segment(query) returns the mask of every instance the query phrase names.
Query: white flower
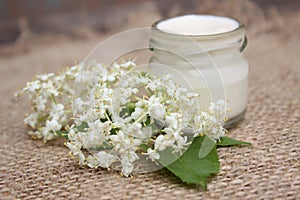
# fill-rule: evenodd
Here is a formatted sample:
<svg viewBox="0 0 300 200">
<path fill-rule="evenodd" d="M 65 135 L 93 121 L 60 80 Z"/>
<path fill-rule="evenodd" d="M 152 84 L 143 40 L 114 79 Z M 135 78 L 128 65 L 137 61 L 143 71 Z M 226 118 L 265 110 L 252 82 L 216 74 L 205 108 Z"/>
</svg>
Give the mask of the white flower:
<svg viewBox="0 0 300 200">
<path fill-rule="evenodd" d="M 54 96 L 58 96 L 59 95 L 58 90 L 57 86 L 56 88 L 53 82 L 49 80 L 50 81 L 42 83 L 42 88 L 41 88 L 44 95 L 44 96 L 49 97 L 52 95 Z"/>
<path fill-rule="evenodd" d="M 74 115 L 77 115 L 78 113 L 82 113 L 85 107 L 86 103 L 87 102 L 85 102 L 80 98 L 76 98 L 73 103 L 73 109 Z"/>
<path fill-rule="evenodd" d="M 211 114 L 215 116 L 221 121 L 222 121 L 226 118 L 227 106 L 226 102 L 225 101 L 221 99 L 222 100 L 218 100 L 216 104 L 212 102 L 210 107 L 209 108 L 210 115 Z"/>
<path fill-rule="evenodd" d="M 83 166 L 84 165 L 86 164 L 85 160 L 85 156 L 81 151 L 77 156 L 79 161 L 79 165 Z"/>
<path fill-rule="evenodd" d="M 114 161 L 116 160 L 116 156 L 113 155 L 105 152 L 106 151 L 102 151 L 98 152 L 95 156 L 95 157 L 99 163 L 99 166 L 105 168 L 109 168 L 113 162 Z"/>
<path fill-rule="evenodd" d="M 31 114 L 27 117 L 24 119 L 25 124 L 26 124 L 33 128 L 34 129 L 35 129 L 38 122 L 38 113 L 33 113 Z"/>
<path fill-rule="evenodd" d="M 58 120 L 63 116 L 65 111 L 64 110 L 64 105 L 60 104 L 54 104 L 53 102 L 52 107 L 52 108 L 50 112 L 50 117 L 55 120 Z"/>
<path fill-rule="evenodd" d="M 80 165 L 84 165 L 86 164 L 85 160 L 85 156 L 81 150 L 82 146 L 79 142 L 74 142 L 75 141 L 71 142 L 67 142 L 65 145 L 70 149 L 70 153 L 78 158 L 79 162 Z"/>
<path fill-rule="evenodd" d="M 78 129 L 74 128 L 74 124 L 69 128 L 68 133 L 68 139 L 71 141 L 77 140 L 78 138 L 77 130 Z"/>
<path fill-rule="evenodd" d="M 131 118 L 135 120 L 137 120 L 144 112 L 145 114 L 145 110 L 139 107 L 136 107 L 133 113 L 131 113 Z"/>
<path fill-rule="evenodd" d="M 76 142 L 67 142 L 66 145 L 70 150 L 71 151 L 73 155 L 77 155 L 81 153 L 81 151 L 82 145 L 80 143 Z"/>
<path fill-rule="evenodd" d="M 195 116 L 194 121 L 195 119 L 195 133 L 194 137 L 198 136 L 200 134 L 205 134 L 216 140 L 220 139 L 220 137 L 223 137 L 225 133 L 225 129 L 223 127 L 224 120 L 226 113 L 227 112 L 223 112 L 224 107 L 219 108 L 220 104 L 216 106 L 213 102 L 210 108 L 210 113 L 205 112 L 201 112 L 199 116 Z"/>
<path fill-rule="evenodd" d="M 168 147 L 172 146 L 174 144 L 175 140 L 173 136 L 167 135 L 160 135 L 156 138 L 154 146 L 156 150 L 162 151 L 166 149 Z"/>
<path fill-rule="evenodd" d="M 135 152 L 133 151 L 128 151 L 121 155 L 122 174 L 127 177 L 131 174 L 134 168 L 133 162 L 137 160 L 138 158 L 139 160 L 139 158 Z"/>
<path fill-rule="evenodd" d="M 138 155 L 134 152 L 136 151 L 132 151 L 130 150 L 126 152 L 121 155 L 121 157 L 122 161 L 126 162 L 130 162 L 131 163 L 139 159 Z"/>
<path fill-rule="evenodd" d="M 97 168 L 99 164 L 99 161 L 93 156 L 89 155 L 86 159 L 87 164 L 86 162 L 86 164 L 91 168 Z"/>
<path fill-rule="evenodd" d="M 111 75 L 103 75 L 101 79 L 101 80 L 105 82 L 106 81 L 112 82 L 115 81 L 115 76 Z"/>
<path fill-rule="evenodd" d="M 158 103 L 154 103 L 156 104 L 152 104 L 149 108 L 149 114 L 152 118 L 156 119 L 161 120 L 164 118 L 166 111 L 163 105 L 162 105 Z"/>
<path fill-rule="evenodd" d="M 93 168 L 99 167 L 108 168 L 116 161 L 120 161 L 123 175 L 128 176 L 134 171 L 134 164 L 139 158 L 138 154 L 141 150 L 141 144 L 147 145 L 147 152 L 142 152 L 150 159 L 155 162 L 160 158 L 159 152 L 168 148 L 173 152 L 181 154 L 191 141 L 186 135 L 192 133 L 195 137 L 205 134 L 216 140 L 223 136 L 225 132 L 223 125 L 226 115 L 226 103 L 223 99 L 216 103 L 212 103 L 207 112 L 196 110 L 199 95 L 177 85 L 171 78 L 169 74 L 159 77 L 133 69 L 137 66 L 133 61 L 123 63 L 107 66 L 97 63 L 85 66 L 85 70 L 80 71 L 82 65 L 78 65 L 64 71 L 57 75 L 52 74 L 41 75 L 27 85 L 19 94 L 27 94 L 34 108 L 32 113 L 25 119 L 25 123 L 37 130 L 31 131 L 29 134 L 37 138 L 42 138 L 46 141 L 53 139 L 57 136 L 57 132 L 64 128 L 69 131 L 67 146 L 73 156 L 77 157 L 80 165 L 87 165 Z M 65 126 L 74 113 L 75 117 L 71 128 Z M 127 109 L 130 102 L 135 104 L 134 111 L 130 114 Z M 74 80 L 83 87 L 73 92 Z M 72 110 L 68 110 L 72 101 L 73 93 L 75 98 Z M 87 124 L 87 128 L 83 129 L 75 127 Z M 106 151 L 102 150 L 95 151 L 107 147 Z M 93 152 L 85 151 L 93 148 Z"/>
<path fill-rule="evenodd" d="M 36 103 L 36 107 L 39 113 L 40 112 L 41 112 L 45 110 L 46 108 L 47 99 L 42 96 L 38 96 L 34 101 L 35 105 Z"/>
<path fill-rule="evenodd" d="M 45 81 L 50 80 L 48 79 L 54 76 L 54 73 L 50 73 L 48 74 L 37 75 L 37 78 L 43 81 Z"/>
<path fill-rule="evenodd" d="M 41 75 L 37 76 L 35 80 L 28 82 L 24 88 L 17 93 L 18 96 L 23 95 L 27 95 L 31 101 L 33 108 L 34 112 L 25 119 L 25 123 L 32 127 L 34 129 L 38 128 L 37 133 L 30 132 L 29 134 L 39 138 L 42 137 L 45 141 L 50 140 L 55 138 L 55 130 L 51 129 L 61 129 L 67 120 L 70 115 L 66 113 L 66 107 L 71 104 L 73 89 L 69 86 L 73 86 L 74 80 L 78 73 L 79 67 L 77 66 L 70 69 L 66 69 L 63 73 L 56 75 L 53 73 Z M 69 81 L 71 80 L 69 85 Z M 56 125 L 55 120 L 57 123 Z"/>
<path fill-rule="evenodd" d="M 122 174 L 126 177 L 128 177 L 132 172 L 134 168 L 134 165 L 132 163 L 123 161 L 124 160 L 121 160 L 122 170 Z"/>
<path fill-rule="evenodd" d="M 153 131 L 152 127 L 143 127 L 142 130 L 142 134 L 141 138 L 143 142 L 149 142 L 154 131 Z"/>
<path fill-rule="evenodd" d="M 28 90 L 29 90 L 29 92 L 33 93 L 37 90 L 41 88 L 41 85 L 39 80 L 34 80 L 36 81 L 29 82 L 26 84 L 26 88 L 23 89 Z"/>
<path fill-rule="evenodd" d="M 44 142 L 54 139 L 56 137 L 55 134 L 45 127 L 42 127 L 41 130 L 42 137 L 44 141 Z"/>
<path fill-rule="evenodd" d="M 53 120 L 49 121 L 47 119 L 46 123 L 46 127 L 50 132 L 50 130 L 52 131 L 56 131 L 61 130 L 62 126 L 57 120 L 51 119 Z"/>
<path fill-rule="evenodd" d="M 80 117 L 75 118 L 75 119 L 74 123 L 78 126 L 79 126 L 83 123 L 90 122 L 94 121 L 98 119 L 95 112 L 94 113 L 94 109 L 90 108 L 90 109 L 82 113 L 80 113 L 82 114 L 78 116 Z"/>
<path fill-rule="evenodd" d="M 126 62 L 125 62 L 121 64 L 120 63 L 120 67 L 127 69 L 130 67 L 136 67 L 136 64 L 134 62 L 130 61 Z"/>
<path fill-rule="evenodd" d="M 43 136 L 41 132 L 37 131 L 29 131 L 28 134 L 32 136 L 34 138 L 40 139 L 44 137 Z"/>
<path fill-rule="evenodd" d="M 92 122 L 88 122 L 88 127 L 89 127 L 88 131 L 95 133 L 100 132 L 98 133 L 103 133 L 101 132 L 106 133 L 108 131 L 110 131 L 105 129 L 109 127 L 109 122 L 107 121 L 103 123 L 98 119 L 96 121 Z"/>
<path fill-rule="evenodd" d="M 103 123 L 98 119 L 99 120 L 97 120 L 93 122 L 88 122 L 88 125 L 89 127 L 86 132 L 82 132 L 78 133 L 78 135 L 81 141 L 82 141 L 83 147 L 88 148 L 86 149 L 96 147 L 102 145 L 103 142 L 106 141 L 108 135 L 110 130 L 110 122 L 107 121 Z"/>
<path fill-rule="evenodd" d="M 111 143 L 114 147 L 117 150 L 121 153 L 123 154 L 124 152 L 133 151 L 137 150 L 141 143 L 141 140 L 139 139 L 135 139 L 127 136 L 130 136 L 126 134 L 124 134 L 124 132 L 120 130 L 116 135 L 110 135 L 109 137 L 111 141 L 110 141 Z"/>
<path fill-rule="evenodd" d="M 41 128 L 41 132 L 45 141 L 51 140 L 55 138 L 56 137 L 55 132 L 61 130 L 62 126 L 61 124 L 57 121 L 53 119 L 51 121 L 47 120 L 46 122 L 46 126 Z"/>
<path fill-rule="evenodd" d="M 170 113 L 170 114 L 166 116 L 166 122 L 169 126 L 170 127 L 175 130 L 177 130 L 181 125 L 181 120 L 180 120 L 182 116 L 181 115 L 180 113 Z"/>
<path fill-rule="evenodd" d="M 147 84 L 146 87 L 147 88 L 148 88 L 153 91 L 154 91 L 158 88 L 162 86 L 162 84 L 160 80 L 158 79 L 153 79 L 155 80 L 149 79 Z"/>
<path fill-rule="evenodd" d="M 173 146 L 173 147 L 176 153 L 177 152 L 181 152 L 185 147 L 186 146 L 188 145 L 187 141 L 187 137 L 186 136 L 182 137 L 179 133 L 180 132 L 174 132 L 174 137 L 176 141 L 176 145 Z"/>
<path fill-rule="evenodd" d="M 154 150 L 150 148 L 148 148 L 147 151 L 146 155 L 149 155 L 149 157 L 152 161 L 160 159 L 160 157 L 159 153 L 158 153 Z"/>
<path fill-rule="evenodd" d="M 128 124 L 126 128 L 123 129 L 124 133 L 130 136 L 138 138 L 142 138 L 143 136 L 142 128 L 142 124 L 138 123 L 134 123 L 132 124 Z"/>
</svg>

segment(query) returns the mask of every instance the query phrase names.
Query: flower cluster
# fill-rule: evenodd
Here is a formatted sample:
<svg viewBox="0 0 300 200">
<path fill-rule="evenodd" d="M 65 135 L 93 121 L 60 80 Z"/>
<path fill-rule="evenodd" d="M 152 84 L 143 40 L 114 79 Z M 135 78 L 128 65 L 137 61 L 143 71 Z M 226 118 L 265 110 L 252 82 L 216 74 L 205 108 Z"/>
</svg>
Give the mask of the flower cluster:
<svg viewBox="0 0 300 200">
<path fill-rule="evenodd" d="M 79 71 L 79 66 L 74 66 L 74 67 L 66 69 L 57 74 L 51 73 L 43 75 L 39 75 L 32 81 L 27 83 L 25 87 L 16 94 L 17 97 L 21 96 L 26 94 L 30 100 L 32 105 L 32 113 L 27 116 L 24 121 L 32 130 L 29 131 L 29 134 L 34 138 L 42 138 L 46 141 L 54 139 L 57 135 L 57 132 L 67 125 L 72 113 L 70 105 L 72 104 L 73 86 L 74 81 Z"/>
<path fill-rule="evenodd" d="M 39 76 L 22 90 L 20 94 L 27 93 L 32 102 L 34 112 L 24 120 L 34 131 L 29 133 L 45 140 L 51 140 L 69 123 L 66 133 L 68 137 L 66 144 L 72 155 L 78 158 L 80 165 L 86 165 L 93 168 L 99 167 L 108 168 L 120 165 L 123 176 L 128 176 L 134 171 L 134 163 L 139 159 L 141 154 L 146 156 L 151 160 L 155 162 L 160 159 L 160 152 L 170 148 L 171 152 L 182 154 L 194 138 L 200 135 L 206 135 L 216 140 L 223 136 L 225 132 L 223 125 L 226 114 L 226 102 L 220 99 L 216 104 L 212 103 L 207 113 L 196 108 L 201 95 L 181 87 L 174 82 L 169 74 L 157 77 L 138 69 L 133 61 L 129 61 L 121 64 L 116 63 L 110 66 L 106 66 L 96 63 L 90 65 L 87 70 L 82 70 L 79 74 L 80 66 L 75 66 L 56 76 L 52 74 Z M 75 78 L 81 89 L 73 91 L 68 85 L 70 80 L 74 82 Z M 70 103 L 73 95 L 73 122 L 68 121 L 70 117 Z M 59 98 L 62 94 L 63 98 Z"/>
</svg>

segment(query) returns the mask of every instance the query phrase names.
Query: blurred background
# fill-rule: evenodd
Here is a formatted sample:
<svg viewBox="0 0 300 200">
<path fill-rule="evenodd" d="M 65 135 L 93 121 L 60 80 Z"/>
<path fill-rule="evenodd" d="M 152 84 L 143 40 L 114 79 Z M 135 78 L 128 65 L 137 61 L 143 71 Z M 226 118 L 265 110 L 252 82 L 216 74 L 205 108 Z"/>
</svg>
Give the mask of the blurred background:
<svg viewBox="0 0 300 200">
<path fill-rule="evenodd" d="M 68 158 L 63 146 L 57 143 L 46 143 L 30 141 L 23 124 L 24 115 L 30 111 L 28 100 L 15 102 L 14 93 L 33 78 L 35 74 L 52 72 L 80 61 L 100 42 L 120 31 L 136 27 L 148 27 L 159 19 L 188 13 L 222 15 L 236 18 L 245 23 L 247 37 L 249 42 L 244 52 L 250 64 L 249 85 L 249 102 L 245 120 L 235 129 L 229 132 L 231 137 L 252 142 L 253 147 L 233 149 L 229 152 L 221 151 L 222 174 L 212 180 L 210 192 L 203 193 L 203 198 L 219 198 L 231 196 L 237 199 L 251 198 L 256 199 L 268 198 L 273 199 L 297 199 L 299 195 L 299 160 L 300 82 L 300 0 L 100 0 L 0 0 L 0 181 L 0 199 L 4 199 L 6 195 L 11 195 L 6 199 L 27 198 L 39 195 L 55 199 L 55 194 L 63 198 L 87 198 L 91 196 L 95 198 L 116 198 L 131 195 L 135 197 L 155 194 L 162 198 L 167 198 L 164 188 L 168 188 L 168 192 L 178 198 L 183 194 L 187 197 L 202 197 L 201 191 L 179 186 L 175 180 L 169 178 L 165 172 L 157 174 L 164 178 L 158 183 L 154 174 L 145 179 L 144 175 L 126 180 L 112 174 L 105 175 L 101 171 L 81 170 Z M 126 192 L 141 182 L 141 178 L 148 183 L 131 192 Z M 120 45 L 124 45 L 124 40 L 120 40 Z M 111 46 L 107 51 L 114 52 Z M 94 178 L 90 178 L 92 173 Z"/>
<path fill-rule="evenodd" d="M 259 34 L 267 34 L 273 32 L 280 34 L 281 39 L 288 37 L 298 37 L 300 30 L 299 10 L 300 6 L 300 1 L 294 0 L 182 0 L 92 0 L 0 0 L 0 58 L 6 58 L 22 54 L 26 54 L 37 48 L 48 48 L 52 46 L 60 46 L 76 42 L 81 41 L 76 47 L 81 47 L 85 49 L 91 48 L 97 44 L 104 38 L 121 31 L 129 28 L 150 26 L 154 22 L 162 18 L 170 17 L 182 14 L 190 13 L 223 15 L 236 18 L 245 23 L 247 28 L 247 34 L 250 38 L 254 35 Z M 83 58 L 78 55 L 77 59 Z"/>
</svg>

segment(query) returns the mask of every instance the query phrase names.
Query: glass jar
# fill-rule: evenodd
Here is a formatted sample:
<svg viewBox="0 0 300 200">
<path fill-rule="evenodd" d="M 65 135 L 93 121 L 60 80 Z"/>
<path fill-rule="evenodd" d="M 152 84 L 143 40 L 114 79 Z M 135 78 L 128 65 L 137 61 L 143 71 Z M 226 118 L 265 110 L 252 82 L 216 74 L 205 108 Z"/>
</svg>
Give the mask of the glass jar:
<svg viewBox="0 0 300 200">
<path fill-rule="evenodd" d="M 224 124 L 227 128 L 242 119 L 247 108 L 248 94 L 248 63 L 242 53 L 247 43 L 243 24 L 235 19 L 226 17 L 203 15 L 186 15 L 159 21 L 152 25 L 150 44 L 150 49 L 154 53 L 150 60 L 150 72 L 157 75 L 165 73 L 170 73 L 174 75 L 174 81 L 183 86 L 195 92 L 200 93 L 199 107 L 203 110 L 207 110 L 211 102 L 215 102 L 220 99 L 225 99 L 228 103 L 227 105 L 230 111 L 227 116 L 229 120 Z"/>
</svg>

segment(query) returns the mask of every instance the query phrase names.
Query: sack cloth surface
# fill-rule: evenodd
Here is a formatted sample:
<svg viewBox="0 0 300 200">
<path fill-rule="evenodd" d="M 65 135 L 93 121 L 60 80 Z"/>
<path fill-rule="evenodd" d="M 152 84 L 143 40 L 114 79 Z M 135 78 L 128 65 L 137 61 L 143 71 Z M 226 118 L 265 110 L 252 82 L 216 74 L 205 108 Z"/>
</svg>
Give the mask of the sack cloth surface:
<svg viewBox="0 0 300 200">
<path fill-rule="evenodd" d="M 76 161 L 68 155 L 68 150 L 61 140 L 45 143 L 40 140 L 32 140 L 26 133 L 28 129 L 23 123 L 24 115 L 30 112 L 29 102 L 24 98 L 18 101 L 14 99 L 14 92 L 32 78 L 36 73 L 54 71 L 83 58 L 92 47 L 97 44 L 96 40 L 85 42 L 81 41 L 53 47 L 39 48 L 24 54 L 5 57 L 1 57 L 0 62 L 0 188 L 0 199 L 31 199 L 35 198 L 48 199 L 164 199 L 172 200 L 183 199 L 300 199 L 300 98 L 300 41 L 298 36 L 293 37 L 279 36 L 274 33 L 268 33 L 249 38 L 249 44 L 245 51 L 246 56 L 250 64 L 249 87 L 249 105 L 244 120 L 228 132 L 230 137 L 253 143 L 251 147 L 242 147 L 222 148 L 218 150 L 221 164 L 220 174 L 212 178 L 208 185 L 208 191 L 204 191 L 200 188 L 184 184 L 166 170 L 162 169 L 158 171 L 142 174 L 137 174 L 130 178 L 121 177 L 118 172 L 111 170 L 81 168 Z"/>
</svg>

